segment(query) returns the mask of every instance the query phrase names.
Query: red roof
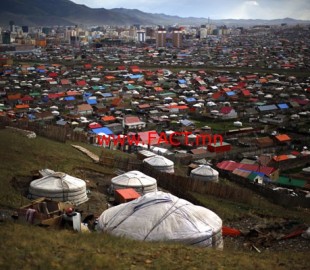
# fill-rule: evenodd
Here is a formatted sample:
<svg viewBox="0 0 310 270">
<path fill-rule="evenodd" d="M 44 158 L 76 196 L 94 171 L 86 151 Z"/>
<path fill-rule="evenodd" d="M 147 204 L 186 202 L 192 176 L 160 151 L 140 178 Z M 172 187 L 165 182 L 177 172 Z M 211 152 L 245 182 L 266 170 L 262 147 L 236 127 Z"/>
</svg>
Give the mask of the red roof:
<svg viewBox="0 0 310 270">
<path fill-rule="evenodd" d="M 126 116 L 124 119 L 125 123 L 128 124 L 136 123 L 141 122 L 140 118 L 136 116 Z"/>
<path fill-rule="evenodd" d="M 24 102 L 25 101 L 32 101 L 33 99 L 31 96 L 27 95 L 22 98 L 20 99 Z"/>
<path fill-rule="evenodd" d="M 276 139 L 281 142 L 290 141 L 291 139 L 288 135 L 284 134 L 280 134 L 280 135 L 275 136 Z"/>
<path fill-rule="evenodd" d="M 16 105 L 15 108 L 18 109 L 28 109 L 29 107 L 29 105 L 27 104 L 18 104 L 20 105 Z"/>
<path fill-rule="evenodd" d="M 62 85 L 66 85 L 70 84 L 70 81 L 67 79 L 61 79 L 61 83 Z"/>
<path fill-rule="evenodd" d="M 87 126 L 92 129 L 101 128 L 102 126 L 98 123 L 92 123 Z"/>
<path fill-rule="evenodd" d="M 116 69 L 121 70 L 126 70 L 126 67 L 124 66 L 118 66 L 118 68 Z"/>
<path fill-rule="evenodd" d="M 219 76 L 221 77 L 218 77 L 218 81 L 222 83 L 224 83 L 229 82 L 228 78 L 223 76 Z"/>
<path fill-rule="evenodd" d="M 297 151 L 292 151 L 291 154 L 297 156 L 299 156 L 301 153 Z"/>
<path fill-rule="evenodd" d="M 243 91 L 242 89 L 242 94 L 245 96 L 250 96 L 251 94 L 249 90 L 245 89 Z"/>
<path fill-rule="evenodd" d="M 58 76 L 59 75 L 55 72 L 50 72 L 48 75 L 49 77 L 54 78 Z"/>
<path fill-rule="evenodd" d="M 253 74 L 251 75 L 247 75 L 244 77 L 248 80 L 252 80 L 257 78 L 257 75 Z"/>
<path fill-rule="evenodd" d="M 140 194 L 135 190 L 132 188 L 129 188 L 125 189 L 119 189 L 115 190 L 115 193 L 116 197 L 121 197 L 121 202 L 125 202 L 127 201 L 136 199 L 140 197 Z"/>
<path fill-rule="evenodd" d="M 145 81 L 145 83 L 148 87 L 149 86 L 153 85 L 153 81 Z"/>
<path fill-rule="evenodd" d="M 15 94 L 8 95 L 8 100 L 14 100 L 21 99 L 21 94 L 19 93 Z"/>
<path fill-rule="evenodd" d="M 188 106 L 184 105 L 171 105 L 167 108 L 171 109 L 175 109 L 184 110 L 190 108 Z"/>
<path fill-rule="evenodd" d="M 161 87 L 157 86 L 159 87 L 154 87 L 154 89 L 156 92 L 160 92 L 163 91 L 162 87 Z"/>
<path fill-rule="evenodd" d="M 115 106 L 119 106 L 122 100 L 122 98 L 114 98 L 112 101 L 111 105 L 117 107 Z"/>
<path fill-rule="evenodd" d="M 218 98 L 222 97 L 223 93 L 222 95 L 222 92 L 217 92 L 212 95 L 212 99 L 220 99 Z"/>
<path fill-rule="evenodd" d="M 75 83 L 79 86 L 86 86 L 86 84 L 87 84 L 85 80 L 79 80 Z"/>
<path fill-rule="evenodd" d="M 61 92 L 59 93 L 54 93 L 48 94 L 48 98 L 50 99 L 54 99 L 59 98 L 65 96 L 65 93 Z"/>
<path fill-rule="evenodd" d="M 67 96 L 73 96 L 80 95 L 82 94 L 78 91 L 72 90 L 70 90 L 66 92 Z"/>
<path fill-rule="evenodd" d="M 217 167 L 220 169 L 229 171 L 233 171 L 236 169 L 241 169 L 251 171 L 259 172 L 263 173 L 268 176 L 269 175 L 275 171 L 276 169 L 272 167 L 262 166 L 257 165 L 259 164 L 245 164 L 239 163 L 232 161 L 223 161 L 219 163 L 218 162 Z"/>
<path fill-rule="evenodd" d="M 220 109 L 220 113 L 224 114 L 228 114 L 234 109 L 232 107 L 223 107 Z"/>
<path fill-rule="evenodd" d="M 87 69 L 91 69 L 92 65 L 88 63 L 89 64 L 84 64 L 84 68 Z"/>
<path fill-rule="evenodd" d="M 150 108 L 150 104 L 142 104 L 138 105 L 139 108 L 142 109 Z"/>
<path fill-rule="evenodd" d="M 106 122 L 110 121 L 114 121 L 116 118 L 113 116 L 103 116 L 101 119 L 101 120 Z"/>
</svg>

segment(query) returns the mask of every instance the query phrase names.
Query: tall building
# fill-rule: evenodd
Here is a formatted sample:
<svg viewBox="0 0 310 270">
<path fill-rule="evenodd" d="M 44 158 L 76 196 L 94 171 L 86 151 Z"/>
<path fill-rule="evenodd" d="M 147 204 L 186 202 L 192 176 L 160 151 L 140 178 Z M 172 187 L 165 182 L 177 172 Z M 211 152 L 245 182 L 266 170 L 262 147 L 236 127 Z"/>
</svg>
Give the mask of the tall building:
<svg viewBox="0 0 310 270">
<path fill-rule="evenodd" d="M 27 26 L 22 26 L 22 29 L 23 33 L 28 33 L 29 31 L 29 27 Z"/>
<path fill-rule="evenodd" d="M 140 42 L 144 43 L 146 40 L 146 31 L 144 30 L 138 30 L 137 33 L 137 38 L 138 42 Z"/>
<path fill-rule="evenodd" d="M 173 30 L 172 35 L 172 43 L 173 47 L 179 48 L 182 47 L 182 31 L 178 30 Z"/>
<path fill-rule="evenodd" d="M 10 21 L 9 23 L 10 27 L 10 31 L 13 32 L 15 32 L 15 25 L 14 21 Z"/>
<path fill-rule="evenodd" d="M 166 47 L 166 30 L 164 29 L 158 29 L 156 33 L 156 46 L 159 47 Z"/>
<path fill-rule="evenodd" d="M 2 43 L 5 44 L 11 44 L 11 33 L 9 32 L 4 32 L 2 35 Z"/>
<path fill-rule="evenodd" d="M 199 33 L 200 39 L 205 39 L 207 37 L 208 33 L 208 28 L 207 30 L 206 25 L 201 25 L 200 30 L 200 35 Z"/>
</svg>

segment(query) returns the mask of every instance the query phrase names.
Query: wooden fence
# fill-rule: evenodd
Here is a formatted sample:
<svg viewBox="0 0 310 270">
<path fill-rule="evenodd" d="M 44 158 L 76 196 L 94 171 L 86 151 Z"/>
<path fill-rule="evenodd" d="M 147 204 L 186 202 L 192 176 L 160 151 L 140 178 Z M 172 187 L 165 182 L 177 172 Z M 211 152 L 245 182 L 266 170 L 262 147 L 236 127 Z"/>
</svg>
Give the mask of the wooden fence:
<svg viewBox="0 0 310 270">
<path fill-rule="evenodd" d="M 162 172 L 151 166 L 133 157 L 128 157 L 116 156 L 111 153 L 107 153 L 103 149 L 99 163 L 106 167 L 118 169 L 123 171 L 138 170 L 156 179 L 158 186 L 174 194 L 183 198 L 188 197 L 186 193 L 193 192 L 211 195 L 244 203 L 248 203 L 251 201 L 251 197 L 249 193 L 239 188 L 228 186 L 221 183 L 209 182 L 198 180 L 192 177 L 184 176 Z"/>
<path fill-rule="evenodd" d="M 267 199 L 271 202 L 282 206 L 285 207 L 300 207 L 309 208 L 310 206 L 310 198 L 302 197 L 295 197 L 282 193 L 273 190 L 269 187 L 265 185 L 255 184 L 251 183 L 248 179 L 242 177 L 234 174 L 230 172 L 219 170 L 221 176 L 225 177 L 251 190 L 260 195 L 261 195 Z"/>
<path fill-rule="evenodd" d="M 78 142 L 89 143 L 89 138 L 86 132 L 77 132 L 73 131 L 71 127 L 65 126 L 58 126 L 50 124 L 44 122 L 22 121 L 18 121 L 14 122 L 4 117 L 0 117 L 0 128 L 5 128 L 3 127 L 8 126 L 35 132 L 37 135 L 51 139 L 56 141 L 65 143 L 67 139 L 71 141 Z"/>
</svg>

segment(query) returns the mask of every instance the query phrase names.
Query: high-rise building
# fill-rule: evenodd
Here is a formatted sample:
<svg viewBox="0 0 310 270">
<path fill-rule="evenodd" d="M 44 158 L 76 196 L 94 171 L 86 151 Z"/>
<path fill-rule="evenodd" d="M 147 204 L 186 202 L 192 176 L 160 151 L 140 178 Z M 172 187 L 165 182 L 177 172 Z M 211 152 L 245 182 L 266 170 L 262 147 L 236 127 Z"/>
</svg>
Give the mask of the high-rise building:
<svg viewBox="0 0 310 270">
<path fill-rule="evenodd" d="M 173 47 L 179 48 L 182 47 L 182 31 L 178 30 L 173 30 L 172 35 L 172 43 Z"/>
<path fill-rule="evenodd" d="M 146 31 L 144 30 L 138 30 L 137 33 L 137 38 L 138 42 L 140 42 L 144 43 L 146 40 Z"/>
<path fill-rule="evenodd" d="M 14 21 L 10 21 L 9 23 L 10 27 L 10 31 L 13 32 L 15 32 L 15 25 Z"/>
<path fill-rule="evenodd" d="M 159 47 L 165 47 L 166 45 L 166 30 L 164 29 L 158 29 L 156 33 L 156 46 Z"/>
<path fill-rule="evenodd" d="M 28 33 L 29 31 L 29 27 L 27 26 L 22 26 L 22 29 L 23 33 Z"/>
<path fill-rule="evenodd" d="M 11 33 L 9 32 L 4 32 L 2 35 L 2 43 L 5 44 L 11 44 Z"/>
</svg>

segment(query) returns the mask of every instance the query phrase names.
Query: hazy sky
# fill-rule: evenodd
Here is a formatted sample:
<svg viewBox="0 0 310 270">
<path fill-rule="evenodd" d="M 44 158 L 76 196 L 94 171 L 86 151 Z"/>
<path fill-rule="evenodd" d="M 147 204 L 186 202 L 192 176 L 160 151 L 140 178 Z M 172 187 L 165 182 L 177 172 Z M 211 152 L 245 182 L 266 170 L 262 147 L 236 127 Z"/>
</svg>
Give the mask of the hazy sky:
<svg viewBox="0 0 310 270">
<path fill-rule="evenodd" d="M 169 15 L 177 15 L 183 17 L 201 17 L 215 19 L 226 19 L 230 18 L 239 19 L 273 19 L 289 17 L 299 19 L 310 20 L 310 0 L 72 0 L 73 2 L 86 5 L 93 8 L 104 8 L 109 9 L 121 7 L 131 9 L 138 9 L 145 12 L 156 13 L 163 13 Z"/>
</svg>

